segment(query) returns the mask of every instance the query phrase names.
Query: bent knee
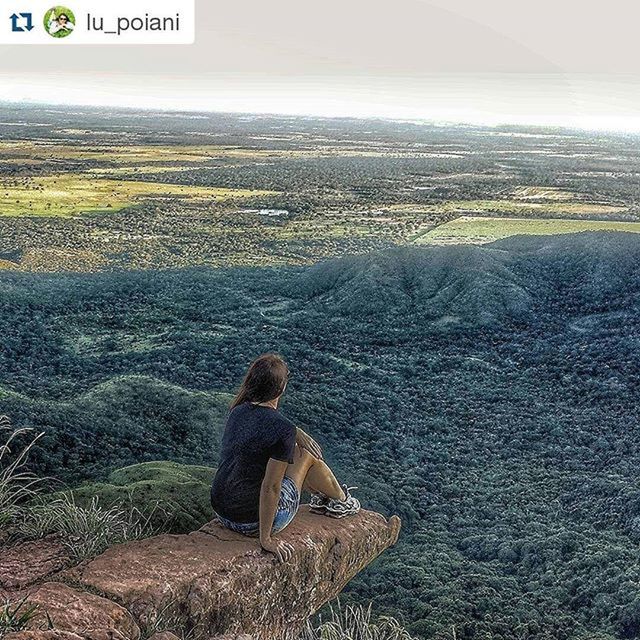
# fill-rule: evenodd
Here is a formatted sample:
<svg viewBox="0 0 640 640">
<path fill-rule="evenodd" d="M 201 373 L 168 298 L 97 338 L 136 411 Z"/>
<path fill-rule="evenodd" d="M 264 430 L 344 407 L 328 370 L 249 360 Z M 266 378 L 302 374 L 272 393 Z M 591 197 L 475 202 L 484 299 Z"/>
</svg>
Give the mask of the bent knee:
<svg viewBox="0 0 640 640">
<path fill-rule="evenodd" d="M 302 448 L 297 442 L 295 446 L 294 459 L 294 463 L 298 463 L 304 461 L 312 464 L 319 459 L 315 457 L 315 456 L 306 449 Z"/>
</svg>

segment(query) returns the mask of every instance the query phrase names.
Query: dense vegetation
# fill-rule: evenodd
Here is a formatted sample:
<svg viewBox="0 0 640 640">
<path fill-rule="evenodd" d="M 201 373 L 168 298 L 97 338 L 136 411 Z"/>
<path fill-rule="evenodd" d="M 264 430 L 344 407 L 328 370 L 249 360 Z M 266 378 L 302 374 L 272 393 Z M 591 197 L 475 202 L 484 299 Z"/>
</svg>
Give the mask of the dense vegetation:
<svg viewBox="0 0 640 640">
<path fill-rule="evenodd" d="M 402 618 L 411 634 L 425 638 L 521 638 L 635 638 L 640 636 L 640 481 L 640 405 L 640 240 L 636 234 L 586 233 L 572 236 L 513 238 L 490 245 L 395 249 L 323 263 L 310 268 L 192 270 L 81 275 L 34 275 L 4 272 L 0 276 L 0 413 L 9 413 L 17 423 L 47 431 L 32 456 L 36 470 L 73 483 L 88 480 L 119 484 L 107 475 L 115 468 L 159 458 L 215 466 L 218 437 L 228 399 L 249 359 L 262 351 L 279 350 L 289 359 L 293 375 L 283 411 L 317 436 L 341 478 L 360 487 L 359 495 L 367 507 L 403 516 L 405 526 L 400 544 L 351 584 L 347 597 Z"/>
</svg>

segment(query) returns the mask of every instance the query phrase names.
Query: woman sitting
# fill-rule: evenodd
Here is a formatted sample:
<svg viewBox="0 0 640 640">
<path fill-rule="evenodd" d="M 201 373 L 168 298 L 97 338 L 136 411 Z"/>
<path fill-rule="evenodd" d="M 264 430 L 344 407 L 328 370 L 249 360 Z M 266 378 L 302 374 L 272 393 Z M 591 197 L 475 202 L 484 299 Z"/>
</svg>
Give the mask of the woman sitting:
<svg viewBox="0 0 640 640">
<path fill-rule="evenodd" d="M 289 370 L 283 359 L 275 354 L 263 354 L 252 363 L 232 404 L 223 435 L 220 464 L 212 485 L 211 502 L 218 520 L 222 525 L 234 531 L 251 536 L 258 536 L 263 549 L 276 555 L 281 562 L 291 558 L 292 548 L 288 543 L 273 537 L 291 522 L 298 510 L 303 489 L 312 493 L 310 508 L 312 512 L 333 517 L 343 517 L 357 513 L 361 507 L 359 501 L 350 495 L 350 489 L 345 485 L 340 485 L 331 470 L 322 459 L 321 449 L 314 439 L 278 412 L 278 405 L 287 385 Z"/>
</svg>

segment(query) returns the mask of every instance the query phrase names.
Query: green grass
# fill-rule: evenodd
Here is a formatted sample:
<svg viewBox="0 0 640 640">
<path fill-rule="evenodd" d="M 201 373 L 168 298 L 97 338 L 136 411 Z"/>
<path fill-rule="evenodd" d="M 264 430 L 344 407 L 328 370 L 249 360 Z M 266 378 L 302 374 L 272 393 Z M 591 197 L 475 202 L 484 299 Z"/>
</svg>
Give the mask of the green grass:
<svg viewBox="0 0 640 640">
<path fill-rule="evenodd" d="M 96 178 L 85 174 L 70 174 L 13 180 L 6 179 L 0 183 L 0 215 L 7 216 L 33 215 L 38 216 L 69 216 L 87 212 L 106 211 L 117 211 L 139 202 L 152 200 L 157 202 L 169 198 L 179 198 L 189 200 L 224 200 L 236 198 L 271 195 L 268 191 L 199 187 L 137 181 L 126 181 Z"/>
<path fill-rule="evenodd" d="M 144 505 L 144 510 L 138 508 L 129 501 L 122 501 L 107 507 L 102 504 L 99 495 L 94 495 L 84 505 L 77 502 L 74 492 L 67 492 L 54 497 L 43 496 L 34 504 L 24 508 L 16 529 L 21 535 L 30 539 L 39 539 L 53 533 L 61 537 L 62 543 L 76 560 L 81 560 L 99 555 L 109 547 L 118 544 L 151 536 L 162 531 L 161 527 L 153 527 L 151 520 L 157 508 L 157 505 Z"/>
<path fill-rule="evenodd" d="M 5 601 L 0 607 L 0 640 L 8 634 L 18 633 L 26 630 L 40 612 L 40 606 L 29 603 L 26 595 L 16 602 Z M 53 628 L 50 623 L 49 628 Z"/>
<path fill-rule="evenodd" d="M 640 233 L 640 222 L 629 222 L 553 219 L 496 218 L 463 216 L 448 223 L 436 227 L 420 236 L 413 241 L 417 244 L 480 244 L 487 243 L 503 238 L 516 235 L 546 235 L 609 230 L 633 232 Z"/>
<path fill-rule="evenodd" d="M 177 165 L 147 164 L 149 165 L 129 165 L 118 167 L 104 167 L 89 169 L 87 173 L 92 175 L 109 176 L 129 176 L 139 174 L 156 174 L 180 172 L 186 172 L 194 169 L 194 165 L 187 165 L 183 166 Z"/>
<path fill-rule="evenodd" d="M 10 525 L 19 514 L 22 503 L 34 497 L 40 481 L 38 477 L 28 470 L 27 461 L 32 449 L 43 434 L 34 434 L 30 429 L 13 427 L 7 415 L 0 415 L 0 528 Z"/>
</svg>

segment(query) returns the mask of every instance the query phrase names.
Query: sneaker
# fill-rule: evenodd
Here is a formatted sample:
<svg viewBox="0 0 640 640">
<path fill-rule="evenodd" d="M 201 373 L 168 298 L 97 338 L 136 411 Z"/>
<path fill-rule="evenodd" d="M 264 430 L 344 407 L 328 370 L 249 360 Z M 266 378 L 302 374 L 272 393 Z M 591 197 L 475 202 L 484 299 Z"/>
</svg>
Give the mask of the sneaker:
<svg viewBox="0 0 640 640">
<path fill-rule="evenodd" d="M 343 483 L 342 487 L 346 496 L 346 500 L 329 499 L 327 504 L 324 507 L 325 515 L 335 518 L 341 518 L 357 514 L 360 510 L 361 506 L 359 500 L 351 495 L 350 491 L 353 489 L 357 489 L 357 487 L 347 487 L 347 485 Z"/>
<path fill-rule="evenodd" d="M 325 514 L 327 505 L 328 505 L 330 500 L 326 495 L 314 493 L 311 496 L 309 504 L 309 511 L 313 513 L 320 514 Z"/>
</svg>

